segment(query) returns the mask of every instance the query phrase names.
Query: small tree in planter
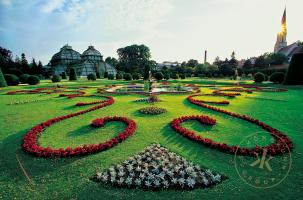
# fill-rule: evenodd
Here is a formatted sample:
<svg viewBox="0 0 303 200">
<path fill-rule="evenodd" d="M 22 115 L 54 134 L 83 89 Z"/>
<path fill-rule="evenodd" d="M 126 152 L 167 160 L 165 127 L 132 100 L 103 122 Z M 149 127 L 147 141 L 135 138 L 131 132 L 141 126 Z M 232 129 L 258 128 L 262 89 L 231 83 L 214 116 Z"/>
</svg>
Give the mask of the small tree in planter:
<svg viewBox="0 0 303 200">
<path fill-rule="evenodd" d="M 171 79 L 170 78 L 170 74 L 169 73 L 165 73 L 164 75 L 164 79 L 167 80 Z"/>
<path fill-rule="evenodd" d="M 282 72 L 274 72 L 270 77 L 270 81 L 274 83 L 279 83 L 279 84 L 283 83 L 283 82 L 285 78 L 285 74 Z"/>
<path fill-rule="evenodd" d="M 117 73 L 116 76 L 117 81 L 118 80 L 122 79 L 122 74 L 121 73 Z"/>
</svg>

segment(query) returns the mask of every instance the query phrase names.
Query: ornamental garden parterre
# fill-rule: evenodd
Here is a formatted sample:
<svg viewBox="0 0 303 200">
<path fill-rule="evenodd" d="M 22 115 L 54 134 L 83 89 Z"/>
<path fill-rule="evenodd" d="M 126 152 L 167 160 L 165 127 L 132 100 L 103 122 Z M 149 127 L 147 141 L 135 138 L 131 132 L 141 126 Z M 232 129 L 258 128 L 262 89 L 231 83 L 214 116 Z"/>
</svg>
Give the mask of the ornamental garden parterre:
<svg viewBox="0 0 303 200">
<path fill-rule="evenodd" d="M 54 160 L 63 159 L 74 159 L 74 157 L 92 156 L 92 154 L 100 154 L 113 148 L 127 140 L 131 142 L 132 138 L 143 125 L 136 122 L 140 118 L 150 118 L 149 126 L 153 126 L 151 117 L 160 117 L 171 115 L 170 107 L 166 108 L 169 103 L 166 96 L 163 100 L 162 95 L 169 95 L 169 99 L 179 95 L 184 96 L 183 103 L 201 113 L 197 115 L 185 115 L 179 114 L 172 117 L 166 128 L 170 130 L 170 134 L 179 134 L 183 137 L 188 139 L 194 143 L 225 154 L 235 154 L 255 158 L 260 155 L 266 150 L 267 154 L 273 157 L 281 156 L 289 150 L 291 151 L 294 147 L 292 140 L 287 134 L 264 122 L 248 115 L 229 111 L 228 106 L 233 104 L 233 100 L 242 95 L 250 95 L 256 93 L 274 93 L 289 92 L 285 88 L 273 88 L 250 85 L 212 85 L 184 84 L 185 87 L 192 87 L 193 91 L 186 93 L 157 92 L 151 95 L 143 92 L 125 91 L 114 91 L 108 92 L 108 88 L 116 88 L 116 84 L 105 87 L 75 86 L 64 86 L 44 87 L 33 89 L 9 91 L 5 95 L 15 96 L 24 95 L 50 95 L 54 98 L 68 100 L 87 99 L 87 101 L 78 101 L 71 106 L 80 110 L 66 114 L 40 122 L 28 130 L 22 137 L 21 148 L 25 153 L 38 158 Z M 157 143 L 146 146 L 144 150 L 127 158 L 104 170 L 100 170 L 88 177 L 91 182 L 117 188 L 122 188 L 157 191 L 162 190 L 194 190 L 198 188 L 216 187 L 216 185 L 224 184 L 230 180 L 229 176 L 200 165 L 188 160 L 184 157 L 175 153 L 170 149 Z M 135 111 L 137 117 L 131 118 L 119 114 L 91 119 L 89 126 L 93 129 L 101 129 L 112 123 L 121 123 L 124 128 L 116 133 L 114 137 L 104 141 L 95 141 L 77 146 L 72 146 L 55 148 L 48 146 L 41 145 L 39 139 L 49 128 L 66 120 L 97 111 L 102 113 L 105 108 L 109 109 L 116 104 L 116 99 L 131 96 L 134 97 L 126 100 L 135 108 L 140 108 Z M 196 131 L 183 125 L 189 122 L 196 122 L 202 127 L 214 129 L 219 121 L 215 118 L 216 113 L 235 119 L 242 120 L 265 131 L 274 141 L 270 144 L 262 146 L 246 147 L 213 140 Z M 35 104 L 39 100 L 8 104 L 12 106 L 25 103 Z M 209 117 L 202 109 L 214 111 Z M 208 88 L 205 93 L 203 88 Z"/>
</svg>

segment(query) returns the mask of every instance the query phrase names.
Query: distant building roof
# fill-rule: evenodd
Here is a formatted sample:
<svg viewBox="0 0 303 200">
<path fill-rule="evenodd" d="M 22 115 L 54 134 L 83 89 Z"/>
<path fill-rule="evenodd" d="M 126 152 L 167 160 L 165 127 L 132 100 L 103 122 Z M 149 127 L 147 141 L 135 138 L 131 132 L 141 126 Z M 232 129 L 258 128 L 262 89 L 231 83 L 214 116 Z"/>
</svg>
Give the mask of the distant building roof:
<svg viewBox="0 0 303 200">
<path fill-rule="evenodd" d="M 278 53 L 281 53 L 288 57 L 290 60 L 292 56 L 297 53 L 303 53 L 303 47 L 302 43 L 298 41 L 279 50 Z"/>
</svg>

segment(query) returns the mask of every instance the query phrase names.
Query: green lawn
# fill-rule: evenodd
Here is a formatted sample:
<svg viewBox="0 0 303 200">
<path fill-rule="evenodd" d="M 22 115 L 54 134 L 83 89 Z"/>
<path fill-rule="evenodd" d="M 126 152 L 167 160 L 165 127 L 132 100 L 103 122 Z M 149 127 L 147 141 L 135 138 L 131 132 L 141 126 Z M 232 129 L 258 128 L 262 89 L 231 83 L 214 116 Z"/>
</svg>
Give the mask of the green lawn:
<svg viewBox="0 0 303 200">
<path fill-rule="evenodd" d="M 169 123 L 176 117 L 187 115 L 207 115 L 216 119 L 218 124 L 214 127 L 204 127 L 195 122 L 186 122 L 182 126 L 191 129 L 208 138 L 231 145 L 238 145 L 245 136 L 259 131 L 267 139 L 262 143 L 266 145 L 270 143 L 271 136 L 258 127 L 248 122 L 190 104 L 186 99 L 187 95 L 160 95 L 161 102 L 155 103 L 155 106 L 167 109 L 167 113 L 154 116 L 149 116 L 138 113 L 138 109 L 151 105 L 144 102 L 135 102 L 133 100 L 144 97 L 140 95 L 112 95 L 116 101 L 113 105 L 76 117 L 57 123 L 46 130 L 39 139 L 39 144 L 45 147 L 49 146 L 55 148 L 73 146 L 90 143 L 99 143 L 115 136 L 124 129 L 125 125 L 119 122 L 109 123 L 102 128 L 93 129 L 89 125 L 93 119 L 108 116 L 124 116 L 135 120 L 138 128 L 135 134 L 113 148 L 96 154 L 82 157 L 55 160 L 45 159 L 39 159 L 25 153 L 20 148 L 23 135 L 33 126 L 48 119 L 84 109 L 91 106 L 79 107 L 73 106 L 78 102 L 83 101 L 88 102 L 101 99 L 97 97 L 83 97 L 71 99 L 64 97 L 58 97 L 58 94 L 30 94 L 6 95 L 6 91 L 13 91 L 19 89 L 26 89 L 56 85 L 44 80 L 39 86 L 24 86 L 1 88 L 0 93 L 0 131 L 0 199 L 163 199 L 255 199 L 259 198 L 270 199 L 298 199 L 302 196 L 303 182 L 303 156 L 302 134 L 303 108 L 303 87 L 288 87 L 289 92 L 255 92 L 251 94 L 244 93 L 240 96 L 233 99 L 221 97 L 203 97 L 203 99 L 214 100 L 230 100 L 231 104 L 220 107 L 229 111 L 248 115 L 258 119 L 284 132 L 294 143 L 294 148 L 292 152 L 292 164 L 290 173 L 284 181 L 276 187 L 268 189 L 257 189 L 244 183 L 238 175 L 234 165 L 234 156 L 205 147 L 181 136 L 170 128 Z M 100 184 L 89 180 L 97 171 L 104 170 L 125 160 L 130 156 L 139 152 L 151 143 L 159 143 L 169 149 L 200 165 L 213 170 L 229 178 L 211 188 L 188 191 L 163 190 L 155 192 L 136 189 L 122 189 Z M 223 86 L 233 84 L 232 80 L 211 80 L 187 79 L 178 82 L 201 84 L 202 93 L 207 93 L 213 90 L 202 86 L 212 84 Z M 82 81 L 76 82 L 62 82 L 63 85 L 84 85 L 101 87 L 107 84 L 127 83 L 122 81 L 99 80 L 95 82 Z M 30 184 L 20 168 L 16 158 L 17 154 L 34 184 Z M 35 100 L 40 101 L 17 105 L 7 105 L 20 100 Z M 96 94 L 96 88 L 85 89 L 89 94 Z M 242 83 L 251 83 L 249 80 Z"/>
</svg>

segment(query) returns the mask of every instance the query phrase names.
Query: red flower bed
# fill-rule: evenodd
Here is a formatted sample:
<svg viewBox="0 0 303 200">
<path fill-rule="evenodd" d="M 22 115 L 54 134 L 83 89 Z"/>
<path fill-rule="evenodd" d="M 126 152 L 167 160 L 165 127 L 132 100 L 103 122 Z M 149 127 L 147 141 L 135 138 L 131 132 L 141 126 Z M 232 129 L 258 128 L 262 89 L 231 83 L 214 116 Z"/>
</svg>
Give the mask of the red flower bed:
<svg viewBox="0 0 303 200">
<path fill-rule="evenodd" d="M 233 97 L 241 95 L 241 94 L 237 92 L 238 93 L 228 93 L 220 92 L 220 90 L 215 90 L 214 92 L 213 90 L 213 95 L 218 96 Z"/>
<path fill-rule="evenodd" d="M 268 146 L 262 147 L 257 146 L 254 148 L 245 148 L 237 146 L 230 146 L 224 143 L 218 143 L 213 141 L 209 139 L 204 138 L 198 135 L 194 132 L 182 127 L 181 125 L 184 121 L 189 120 L 197 120 L 202 123 L 208 125 L 215 125 L 216 121 L 210 117 L 204 116 L 188 116 L 182 117 L 175 119 L 171 122 L 171 126 L 173 129 L 189 139 L 196 141 L 212 148 L 218 149 L 220 151 L 234 154 L 237 151 L 241 155 L 250 156 L 254 156 L 258 154 L 263 152 L 263 149 L 267 149 L 267 153 L 272 156 L 288 152 L 287 147 L 292 150 L 293 146 L 293 143 L 288 137 L 278 130 L 256 119 L 254 119 L 246 115 L 242 115 L 211 106 L 194 99 L 194 97 L 199 95 L 192 95 L 187 98 L 189 102 L 202 107 L 206 108 L 238 118 L 245 120 L 254 124 L 269 132 L 275 139 L 275 143 Z M 285 143 L 287 146 L 286 148 Z"/>
<path fill-rule="evenodd" d="M 33 94 L 44 93 L 48 94 L 62 92 L 62 90 L 58 90 L 58 87 L 47 87 L 45 88 L 39 88 L 28 90 L 23 90 L 11 91 L 6 93 L 7 95 L 24 94 Z"/>
<path fill-rule="evenodd" d="M 216 104 L 227 105 L 231 102 L 225 100 L 221 101 L 214 101 L 200 100 L 194 100 L 201 103 L 209 103 Z M 194 95 L 197 96 L 202 96 L 200 95 Z"/>
<path fill-rule="evenodd" d="M 95 153 L 108 149 L 116 145 L 134 133 L 136 129 L 136 123 L 132 120 L 122 117 L 106 117 L 102 119 L 97 119 L 92 122 L 92 126 L 97 127 L 102 126 L 104 123 L 112 121 L 119 121 L 123 122 L 127 124 L 127 128 L 121 133 L 116 137 L 108 141 L 102 143 L 96 144 L 84 145 L 79 147 L 73 148 L 69 147 L 65 149 L 61 148 L 57 149 L 53 149 L 49 147 L 45 148 L 38 145 L 37 141 L 40 134 L 42 134 L 45 129 L 58 122 L 70 118 L 90 112 L 112 104 L 114 103 L 114 99 L 111 97 L 106 97 L 109 98 L 105 102 L 91 108 L 81 111 L 58 117 L 51 119 L 39 124 L 34 127 L 29 131 L 27 133 L 24 137 L 22 146 L 25 151 L 38 157 L 50 158 L 69 157 L 75 156 L 84 155 Z"/>
<path fill-rule="evenodd" d="M 241 88 L 230 88 L 226 89 L 221 89 L 218 91 L 226 91 L 241 92 L 251 93 L 254 91 L 250 90 L 249 90 Z"/>
<path fill-rule="evenodd" d="M 77 90 L 76 92 L 78 93 L 74 94 L 61 94 L 58 96 L 63 97 L 73 98 L 82 96 L 86 93 L 83 91 Z"/>
</svg>

